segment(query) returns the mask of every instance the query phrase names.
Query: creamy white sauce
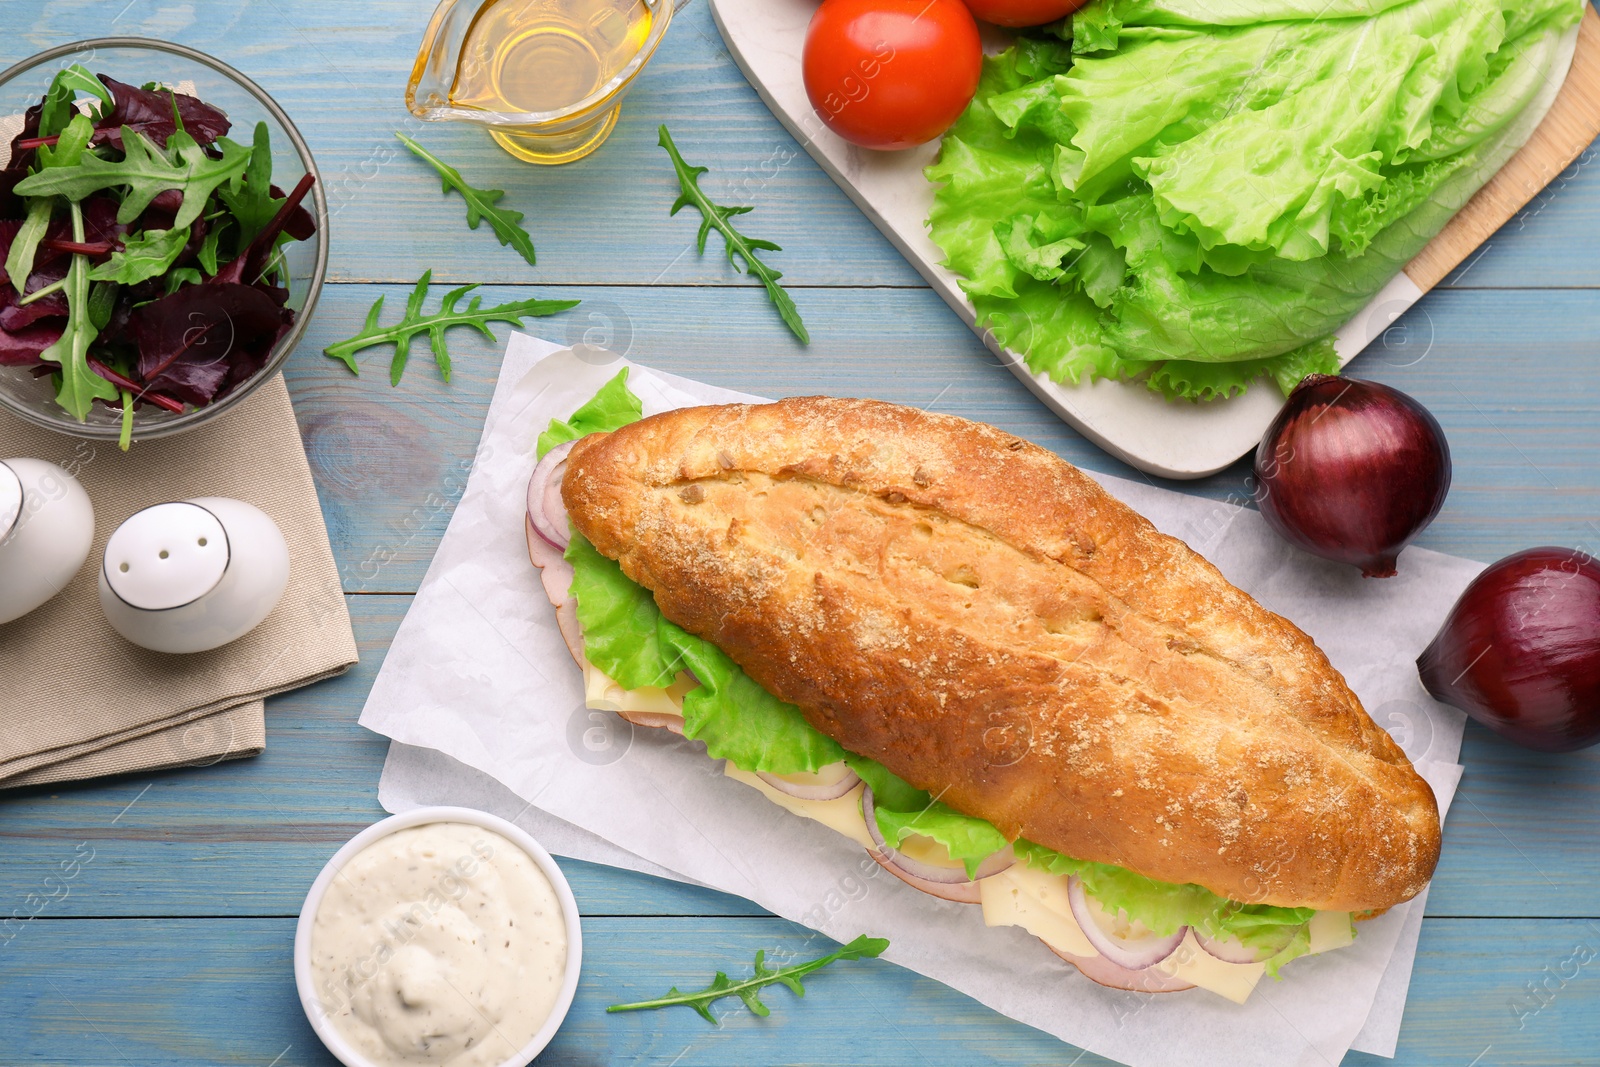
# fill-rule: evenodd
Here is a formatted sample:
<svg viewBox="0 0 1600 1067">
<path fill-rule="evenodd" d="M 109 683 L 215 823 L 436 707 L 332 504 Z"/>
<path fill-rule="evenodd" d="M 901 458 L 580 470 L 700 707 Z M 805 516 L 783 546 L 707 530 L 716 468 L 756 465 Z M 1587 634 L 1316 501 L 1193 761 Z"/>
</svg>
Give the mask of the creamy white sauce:
<svg viewBox="0 0 1600 1067">
<path fill-rule="evenodd" d="M 528 1043 L 550 1016 L 563 984 L 568 942 L 560 901 L 545 874 L 525 851 L 497 833 L 465 822 L 440 822 L 408 828 L 377 839 L 347 862 L 329 885 L 313 920 L 310 945 L 313 976 L 324 1014 L 355 1049 L 378 1065 L 438 1064 L 453 1067 L 495 1067 Z"/>
</svg>

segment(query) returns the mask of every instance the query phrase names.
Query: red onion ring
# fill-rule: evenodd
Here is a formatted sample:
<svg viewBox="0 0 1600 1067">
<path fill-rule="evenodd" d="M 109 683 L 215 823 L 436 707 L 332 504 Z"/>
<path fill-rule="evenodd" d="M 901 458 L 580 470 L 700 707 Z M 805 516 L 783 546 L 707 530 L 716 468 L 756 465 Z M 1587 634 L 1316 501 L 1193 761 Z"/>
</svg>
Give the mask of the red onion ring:
<svg viewBox="0 0 1600 1067">
<path fill-rule="evenodd" d="M 1009 869 L 1015 862 L 1015 853 L 1009 845 L 984 859 L 973 878 L 968 878 L 964 867 L 948 868 L 921 863 L 906 856 L 888 845 L 877 823 L 872 791 L 869 785 L 862 794 L 862 811 L 869 835 L 876 846 L 867 850 L 872 859 L 891 873 L 913 887 L 940 898 L 960 903 L 981 903 L 981 892 L 977 883 L 981 880 Z"/>
<path fill-rule="evenodd" d="M 555 446 L 537 464 L 530 479 L 527 494 L 527 515 L 536 533 L 556 549 L 564 551 L 571 538 L 564 505 L 560 495 L 561 480 L 564 475 L 566 458 L 576 443 L 575 440 Z"/>
<path fill-rule="evenodd" d="M 757 776 L 778 791 L 795 798 L 808 801 L 827 801 L 837 799 L 849 793 L 862 780 L 852 771 L 847 769 L 845 774 L 835 783 L 797 784 L 779 775 L 766 772 L 757 772 Z"/>
<path fill-rule="evenodd" d="M 1301 927 L 1286 926 L 1281 928 L 1283 934 L 1262 946 L 1253 948 L 1242 943 L 1238 938 L 1231 935 L 1225 938 L 1217 939 L 1207 937 L 1197 929 L 1193 930 L 1196 942 L 1202 950 L 1220 961 L 1233 964 L 1252 964 L 1264 962 L 1289 945 Z"/>
<path fill-rule="evenodd" d="M 1067 953 L 1046 943 L 1046 947 L 1060 958 L 1076 967 L 1086 977 L 1100 985 L 1115 989 L 1153 994 L 1175 992 L 1195 988 L 1194 984 L 1150 968 L 1139 970 L 1124 968 L 1104 957 L 1085 957 Z"/>
<path fill-rule="evenodd" d="M 1164 960 L 1175 952 L 1181 944 L 1189 927 L 1181 927 L 1174 934 L 1164 937 L 1151 935 L 1135 939 L 1126 939 L 1107 933 L 1096 920 L 1095 911 L 1079 877 L 1075 875 L 1070 878 L 1068 886 L 1068 898 L 1073 915 L 1088 940 L 1100 955 L 1116 965 L 1131 971 L 1140 971 Z"/>
</svg>

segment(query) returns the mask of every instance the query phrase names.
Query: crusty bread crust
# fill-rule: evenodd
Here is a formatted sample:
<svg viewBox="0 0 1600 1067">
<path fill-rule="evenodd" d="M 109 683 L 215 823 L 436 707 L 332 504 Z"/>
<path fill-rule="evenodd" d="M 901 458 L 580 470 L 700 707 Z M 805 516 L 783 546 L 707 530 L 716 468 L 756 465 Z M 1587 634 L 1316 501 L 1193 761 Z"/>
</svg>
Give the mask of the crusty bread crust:
<svg viewBox="0 0 1600 1067">
<path fill-rule="evenodd" d="M 818 398 L 676 410 L 579 443 L 569 457 L 563 492 L 573 526 L 649 590 L 671 621 L 716 643 L 767 690 L 797 705 L 818 729 L 962 811 L 1079 859 L 1116 864 L 1165 882 L 1198 884 L 1237 901 L 1355 911 L 1386 908 L 1418 894 L 1436 866 L 1441 830 L 1433 792 L 1305 633 L 1254 601 L 1179 540 L 1166 536 L 1059 457 L 990 426 L 873 401 Z"/>
</svg>

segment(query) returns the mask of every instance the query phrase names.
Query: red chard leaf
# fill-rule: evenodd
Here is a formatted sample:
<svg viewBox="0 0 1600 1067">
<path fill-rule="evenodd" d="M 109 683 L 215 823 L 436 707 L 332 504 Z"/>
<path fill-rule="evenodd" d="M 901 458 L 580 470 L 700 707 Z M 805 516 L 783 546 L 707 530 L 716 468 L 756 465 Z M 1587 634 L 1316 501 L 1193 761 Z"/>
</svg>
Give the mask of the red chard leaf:
<svg viewBox="0 0 1600 1067">
<path fill-rule="evenodd" d="M 238 256 L 220 269 L 211 281 L 215 283 L 252 283 L 257 281 L 270 261 L 277 238 L 284 230 L 315 182 L 314 176 L 308 172 L 301 178 L 272 219 Z"/>
<path fill-rule="evenodd" d="M 283 232 L 299 242 L 308 240 L 316 233 L 316 224 L 310 213 L 302 206 L 297 205 L 289 214 L 283 227 Z M 283 200 L 287 195 L 275 184 L 269 187 L 270 195 L 274 200 Z"/>
<path fill-rule="evenodd" d="M 10 170 L 19 170 L 25 173 L 34 161 L 35 155 L 34 149 L 27 147 L 20 147 L 24 142 L 37 138 L 43 107 L 42 102 L 29 107 L 25 112 L 23 126 L 11 141 L 10 154 L 6 166 Z"/>
<path fill-rule="evenodd" d="M 174 100 L 185 131 L 201 145 L 211 144 L 230 130 L 231 124 L 223 112 L 187 94 L 147 90 L 120 82 L 103 74 L 97 74 L 100 80 L 112 94 L 114 102 L 112 112 L 98 122 L 94 142 L 122 148 L 122 128 L 126 126 L 144 134 L 164 149 L 168 138 L 178 129 L 172 113 Z"/>
<path fill-rule="evenodd" d="M 203 406 L 263 367 L 279 337 L 287 330 L 293 315 L 279 308 L 268 296 L 249 285 L 213 282 L 184 288 L 135 310 L 129 318 L 129 332 L 139 347 L 138 375 L 147 389 L 164 393 L 196 406 Z"/>
<path fill-rule="evenodd" d="M 10 283 L 9 275 L 3 266 L 9 256 L 10 248 L 22 224 L 20 219 L 2 218 L 0 222 L 0 285 L 9 288 L 14 294 L 15 288 Z"/>
<path fill-rule="evenodd" d="M 60 290 L 24 305 L 18 305 L 20 298 L 13 287 L 8 286 L 0 295 L 0 328 L 15 333 L 42 319 L 68 316 L 69 307 L 65 291 Z M 28 294 L 65 279 L 67 269 L 66 262 L 60 262 L 31 274 L 26 287 Z"/>
<path fill-rule="evenodd" d="M 36 366 L 41 363 L 40 354 L 58 341 L 62 334 L 62 326 L 54 323 L 42 323 L 27 327 L 15 333 L 0 328 L 0 366 L 14 366 L 23 367 Z M 49 364 L 47 371 L 54 370 L 56 365 Z"/>
</svg>

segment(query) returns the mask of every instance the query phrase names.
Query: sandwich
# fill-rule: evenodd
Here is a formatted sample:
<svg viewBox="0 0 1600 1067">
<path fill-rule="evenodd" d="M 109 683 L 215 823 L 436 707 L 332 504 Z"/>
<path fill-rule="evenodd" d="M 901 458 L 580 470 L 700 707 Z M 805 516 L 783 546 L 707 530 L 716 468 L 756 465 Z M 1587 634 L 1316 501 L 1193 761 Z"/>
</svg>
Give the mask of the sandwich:
<svg viewBox="0 0 1600 1067">
<path fill-rule="evenodd" d="M 541 434 L 526 523 L 527 542 L 593 706 L 699 741 L 732 777 L 773 802 L 858 841 L 878 864 L 917 890 L 979 907 L 988 925 L 1020 925 L 1094 982 L 1157 994 L 1200 987 L 1242 1003 L 1258 982 L 1298 957 L 1351 944 L 1356 922 L 1416 896 L 1434 872 L 1442 837 L 1434 793 L 1307 635 L 1239 590 L 1183 542 L 1165 535 L 1058 456 L 994 427 L 870 400 L 800 397 L 769 404 L 685 408 L 643 418 L 623 372 L 580 409 Z"/>
</svg>

